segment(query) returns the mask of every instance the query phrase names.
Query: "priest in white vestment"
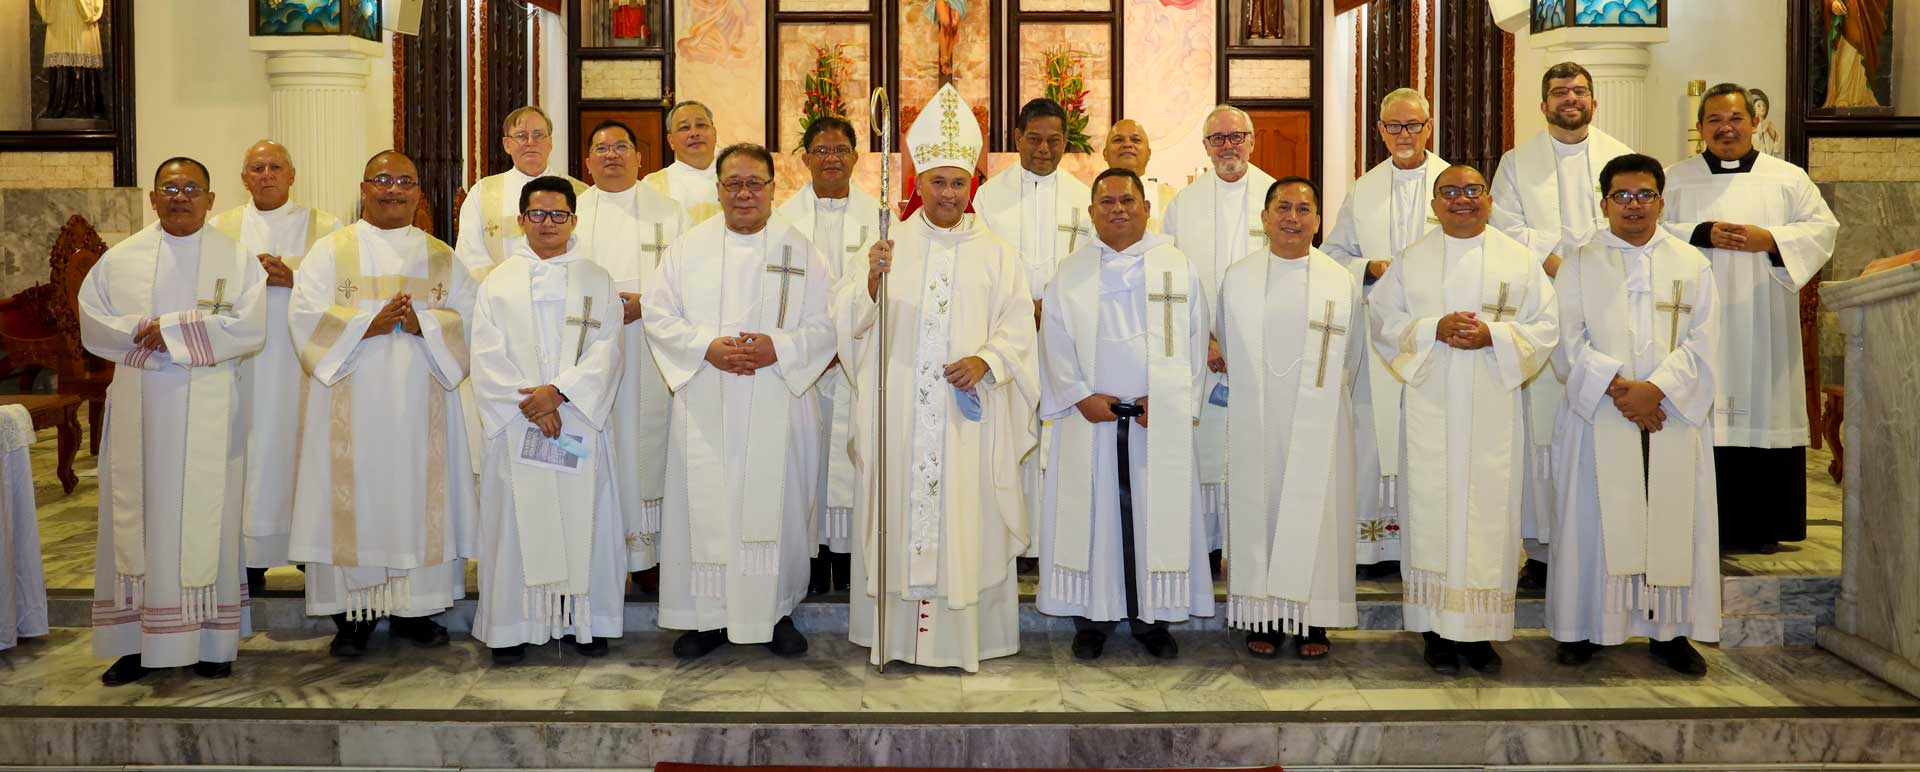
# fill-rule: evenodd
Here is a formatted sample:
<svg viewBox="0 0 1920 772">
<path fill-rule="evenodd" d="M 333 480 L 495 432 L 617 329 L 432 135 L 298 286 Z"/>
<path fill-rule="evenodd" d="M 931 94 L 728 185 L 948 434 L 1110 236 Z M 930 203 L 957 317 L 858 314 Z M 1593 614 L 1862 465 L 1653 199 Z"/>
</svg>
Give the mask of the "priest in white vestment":
<svg viewBox="0 0 1920 772">
<path fill-rule="evenodd" d="M 1431 203 L 1442 230 L 1418 240 L 1378 282 L 1372 299 L 1372 344 L 1406 385 L 1403 407 L 1405 426 L 1401 476 L 1408 486 L 1403 560 L 1405 629 L 1424 633 L 1428 666 L 1442 673 L 1457 673 L 1461 662 L 1481 672 L 1498 672 L 1502 661 L 1489 642 L 1512 637 L 1520 539 L 1520 507 L 1525 441 L 1521 385 L 1544 367 L 1558 341 L 1554 292 L 1538 261 L 1518 242 L 1487 226 L 1491 203 L 1484 177 L 1471 167 L 1454 166 L 1441 174 Z"/>
<path fill-rule="evenodd" d="M 666 117 L 668 144 L 675 160 L 671 165 L 648 174 L 641 182 L 656 192 L 674 200 L 685 210 L 689 227 L 699 224 L 721 211 L 722 206 L 717 188 L 717 166 L 714 162 L 718 149 L 712 113 L 705 105 L 694 101 L 683 101 L 671 107 Z"/>
<path fill-rule="evenodd" d="M 1015 247 L 1027 272 L 1030 297 L 1039 302 L 1060 262 L 1092 240 L 1087 207 L 1091 190 L 1069 173 L 1061 173 L 1058 166 L 1066 149 L 1066 113 L 1058 103 L 1043 97 L 1028 101 L 1016 116 L 1014 137 L 1020 160 L 1018 168 L 1009 168 L 984 182 L 974 194 L 974 211 L 992 232 Z M 1038 532 L 1038 519 L 1045 508 L 1042 494 L 1053 432 L 1050 419 L 1040 425 L 1040 444 L 1022 463 L 1022 485 L 1026 495 L 1030 534 Z M 1025 557 L 1036 557 L 1037 542 L 1030 546 Z"/>
<path fill-rule="evenodd" d="M 614 478 L 622 473 L 609 431 L 616 384 L 622 376 L 623 325 L 614 322 L 618 300 L 612 275 L 578 249 L 574 238 L 576 197 L 567 179 L 543 176 L 523 187 L 520 225 L 525 238 L 517 254 L 488 274 L 475 301 L 472 330 L 472 376 L 484 433 L 480 490 L 479 599 L 473 623 L 473 636 L 490 648 L 495 665 L 522 662 L 526 647 L 569 636 L 574 650 L 587 658 L 607 655 L 607 639 L 622 635 L 628 556 Z"/>
<path fill-rule="evenodd" d="M 1583 243 L 1606 228 L 1601 209 L 1598 175 L 1610 160 L 1633 151 L 1591 124 L 1598 105 L 1591 74 L 1578 63 L 1564 62 L 1548 68 L 1542 77 L 1540 110 L 1548 126 L 1503 156 L 1491 188 L 1495 203 L 1491 225 L 1531 248 L 1551 280 L 1556 277 L 1563 259 L 1570 259 Z M 1555 518 L 1558 482 L 1553 474 L 1554 423 L 1565 394 L 1565 375 L 1556 369 L 1544 372 L 1525 386 L 1528 444 L 1526 480 L 1523 495 L 1523 534 L 1527 555 L 1519 586 L 1532 591 L 1546 588 L 1547 547 Z"/>
<path fill-rule="evenodd" d="M 667 247 L 686 229 L 683 211 L 676 202 L 637 182 L 638 142 L 629 125 L 611 120 L 600 123 L 590 135 L 587 160 L 595 185 L 578 197 L 575 252 L 604 267 L 613 279 L 620 302 L 623 333 L 620 337 L 622 375 L 618 380 L 606 434 L 623 471 L 614 475 L 627 568 L 643 584 L 654 575 L 637 573 L 657 567 L 661 511 L 665 497 L 670 394 L 642 326 L 642 295 L 656 283 L 659 266 Z M 605 312 L 609 324 L 614 314 L 610 307 Z"/>
<path fill-rule="evenodd" d="M 1555 366 L 1566 369 L 1568 393 L 1557 420 L 1555 476 L 1561 487 L 1546 605 L 1548 633 L 1560 642 L 1555 659 L 1565 665 L 1585 665 L 1601 647 L 1623 644 L 1630 637 L 1648 637 L 1652 658 L 1686 675 L 1704 674 L 1707 665 L 1687 640 L 1719 641 L 1721 580 L 1711 418 L 1718 303 L 1709 261 L 1698 250 L 1664 231 L 1659 224 L 1665 176 L 1657 159 L 1631 153 L 1608 162 L 1600 173 L 1609 227 L 1563 263 L 1555 284 L 1560 312 L 1561 344 L 1554 354 Z"/>
<path fill-rule="evenodd" d="M 1271 247 L 1228 268 L 1216 334 L 1240 386 L 1238 399 L 1228 405 L 1228 474 L 1238 482 L 1228 490 L 1228 624 L 1248 632 L 1246 647 L 1256 657 L 1273 658 L 1288 635 L 1293 635 L 1296 657 L 1319 659 L 1331 651 L 1325 627 L 1357 627 L 1353 554 L 1355 548 L 1353 387 L 1369 353 L 1360 285 L 1339 262 L 1311 246 L 1320 224 L 1320 192 L 1310 180 L 1289 176 L 1267 190 L 1262 218 Z"/>
<path fill-rule="evenodd" d="M 422 647 L 445 646 L 448 632 L 432 618 L 465 595 L 465 558 L 473 554 L 476 503 L 461 392 L 455 390 L 468 376 L 468 324 L 477 282 L 446 244 L 410 224 L 421 192 L 414 163 L 399 151 L 383 151 L 368 161 L 361 186 L 362 220 L 315 244 L 296 273 L 288 324 L 303 365 L 312 378 L 303 410 L 290 558 L 306 563 L 306 613 L 332 616 L 338 631 L 328 650 L 337 658 L 363 655 L 380 616 L 390 617 L 390 633 Z"/>
<path fill-rule="evenodd" d="M 763 643 L 780 656 L 798 656 L 808 648 L 790 615 L 807 591 L 810 559 L 818 546 L 813 518 L 820 449 L 818 403 L 811 389 L 835 353 L 825 260 L 793 225 L 772 215 L 774 161 L 763 147 L 741 144 L 724 149 L 715 162 L 725 196 L 722 214 L 692 228 L 668 250 L 655 285 L 644 295 L 643 325 L 660 368 L 673 392 L 667 490 L 662 522 L 659 627 L 688 631 L 673 644 L 676 656 L 689 659 L 706 655 L 723 643 Z"/>
<path fill-rule="evenodd" d="M 776 211 L 808 239 L 826 262 L 828 288 L 836 286 L 849 261 L 858 259 L 878 237 L 883 204 L 851 181 L 858 158 L 859 133 L 843 117 L 823 116 L 814 120 L 802 134 L 802 149 L 811 180 Z M 824 549 L 811 562 L 809 588 L 816 593 L 848 590 L 850 578 L 851 522 L 856 477 L 849 449 L 851 389 L 845 371 L 835 359 L 818 381 L 815 388 L 821 417 L 821 458 L 816 505 L 819 543 Z"/>
<path fill-rule="evenodd" d="M 189 158 L 172 158 L 160 165 L 149 200 L 159 220 L 109 249 L 87 275 L 76 295 L 84 347 L 118 366 L 107 396 L 103 454 L 99 461 L 99 515 L 92 612 L 93 655 L 119 658 L 100 678 L 108 686 L 135 682 L 153 669 L 191 665 L 202 678 L 229 676 L 241 636 L 250 633 L 241 549 L 247 427 L 239 408 L 245 403 L 238 374 L 243 358 L 261 349 L 265 336 L 265 270 L 233 240 L 204 224 L 214 200 L 205 166 Z"/>
<path fill-rule="evenodd" d="M 1139 177 L 1126 169 L 1109 169 L 1096 177 L 1088 213 L 1098 237 L 1065 260 L 1047 290 L 1042 307 L 1041 415 L 1055 426 L 1037 538 L 1040 561 L 1038 608 L 1044 614 L 1075 617 L 1075 658 L 1096 659 L 1120 620 L 1128 620 L 1131 634 L 1154 657 L 1171 659 L 1179 652 L 1167 623 L 1213 615 L 1215 605 L 1193 453 L 1194 419 L 1200 402 L 1210 328 L 1205 288 L 1182 253 L 1165 237 L 1145 232 L 1149 213 Z"/>
<path fill-rule="evenodd" d="M 458 212 L 455 246 L 458 257 L 474 275 L 484 277 L 486 271 L 514 254 L 516 244 L 523 238 L 518 221 L 517 205 L 521 188 L 532 179 L 550 175 L 564 176 L 564 170 L 550 170 L 549 164 L 553 146 L 553 125 L 543 109 L 529 105 L 514 110 L 504 119 L 501 143 L 514 164 L 509 170 L 483 178 L 470 189 Z M 576 193 L 585 190 L 586 184 L 574 181 Z"/>
<path fill-rule="evenodd" d="M 1817 187 L 1801 168 L 1753 149 L 1754 115 L 1745 89 L 1732 83 L 1709 88 L 1697 113 L 1706 151 L 1668 167 L 1665 219 L 1669 231 L 1702 251 L 1713 265 L 1720 303 L 1722 339 L 1716 349 L 1713 425 L 1722 546 L 1771 554 L 1784 542 L 1806 538 L 1805 447 L 1810 440 L 1800 321 L 1800 291 L 1831 258 L 1839 225 Z"/>
<path fill-rule="evenodd" d="M 46 636 L 50 632 L 47 594 L 29 448 L 36 440 L 31 415 L 24 405 L 0 406 L 0 481 L 0 531 L 0 652 L 12 648 L 22 640 Z"/>
<path fill-rule="evenodd" d="M 1144 127 L 1133 119 L 1123 119 L 1113 124 L 1102 148 L 1103 158 L 1110 168 L 1122 168 L 1133 172 L 1142 180 L 1150 210 L 1147 226 L 1149 232 L 1160 234 L 1163 230 L 1163 217 L 1165 210 L 1177 193 L 1177 189 L 1148 174 L 1147 167 L 1151 157 L 1150 137 Z"/>
<path fill-rule="evenodd" d="M 1018 591 L 1013 562 L 1030 541 L 1018 464 L 1037 444 L 1035 411 L 1039 396 L 1034 310 L 1026 275 L 1014 247 L 968 216 L 970 174 L 984 144 L 975 121 L 951 119 L 973 113 L 951 84 L 942 87 L 905 136 L 924 205 L 867 254 L 863 272 L 851 264 L 835 292 L 834 313 L 840 356 L 853 375 L 854 458 L 858 474 L 849 638 L 870 650 L 872 663 L 896 661 L 977 672 L 980 660 L 1011 655 L 1020 649 Z M 882 352 L 878 290 L 885 274 L 890 274 Z M 886 458 L 880 458 L 876 408 L 885 410 Z M 881 367 L 886 371 L 888 403 L 876 404 Z M 881 514 L 886 518 L 884 576 L 880 572 Z"/>
<path fill-rule="evenodd" d="M 1267 246 L 1260 220 L 1265 190 L 1276 180 L 1251 162 L 1256 143 L 1251 117 L 1241 109 L 1222 105 L 1214 108 L 1203 123 L 1203 144 L 1213 167 L 1169 202 L 1164 221 L 1165 233 L 1187 257 L 1206 287 L 1208 308 L 1219 308 L 1218 295 L 1227 267 L 1248 255 L 1263 253 Z M 1210 345 L 1208 380 L 1195 443 L 1210 550 L 1219 550 L 1223 544 L 1221 522 L 1225 511 L 1226 485 L 1225 445 L 1226 441 L 1225 411 L 1229 398 L 1225 364 L 1216 341 Z"/>
<path fill-rule="evenodd" d="M 1384 96 L 1375 129 L 1390 155 L 1352 184 L 1321 250 L 1344 265 L 1362 289 L 1363 298 L 1370 299 L 1381 276 L 1408 247 L 1439 228 L 1439 220 L 1430 207 L 1434 184 L 1450 164 L 1426 147 L 1435 131 L 1429 103 L 1419 91 L 1402 87 Z M 1405 386 L 1388 365 L 1388 358 L 1368 349 L 1366 361 L 1357 373 L 1353 407 L 1356 456 L 1356 560 L 1372 579 L 1394 574 L 1401 559 L 1408 491 L 1401 470 L 1400 452 L 1405 428 L 1401 408 Z M 1372 309 L 1363 303 L 1363 313 Z"/>
<path fill-rule="evenodd" d="M 308 379 L 299 362 L 287 326 L 287 309 L 295 271 L 314 243 L 340 227 L 335 216 L 292 201 L 288 198 L 297 174 L 288 150 L 272 140 L 263 140 L 250 147 L 243 159 L 241 179 L 250 201 L 213 217 L 209 223 L 257 259 L 266 273 L 266 341 L 261 351 L 242 361 L 240 376 L 249 432 L 244 504 L 243 553 L 252 595 L 264 591 L 267 569 L 286 564 L 291 528 L 297 441 L 301 401 Z"/>
</svg>

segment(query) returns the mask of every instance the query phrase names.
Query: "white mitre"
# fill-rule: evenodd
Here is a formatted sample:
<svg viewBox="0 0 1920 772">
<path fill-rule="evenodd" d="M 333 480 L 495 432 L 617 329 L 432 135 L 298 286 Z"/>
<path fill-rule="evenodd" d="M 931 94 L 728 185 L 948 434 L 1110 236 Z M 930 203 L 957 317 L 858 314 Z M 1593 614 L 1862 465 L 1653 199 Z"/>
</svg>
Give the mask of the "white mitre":
<svg viewBox="0 0 1920 772">
<path fill-rule="evenodd" d="M 905 140 L 916 171 L 923 172 L 942 167 L 956 167 L 971 173 L 979 160 L 984 138 L 970 107 L 952 84 L 948 83 L 938 91 L 907 132 Z"/>
</svg>

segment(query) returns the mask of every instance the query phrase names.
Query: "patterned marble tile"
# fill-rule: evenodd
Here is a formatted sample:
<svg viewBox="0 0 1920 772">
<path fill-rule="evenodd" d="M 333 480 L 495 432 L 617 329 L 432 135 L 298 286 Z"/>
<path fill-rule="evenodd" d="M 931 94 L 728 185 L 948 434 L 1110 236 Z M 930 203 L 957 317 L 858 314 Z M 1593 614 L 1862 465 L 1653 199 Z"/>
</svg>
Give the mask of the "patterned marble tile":
<svg viewBox="0 0 1920 772">
<path fill-rule="evenodd" d="M 658 708 L 665 691 L 660 689 L 616 689 L 585 687 L 577 684 L 565 692 L 559 706 L 566 710 L 593 710 L 616 711 L 654 710 Z"/>
<path fill-rule="evenodd" d="M 1345 711 L 1373 709 L 1362 693 L 1351 689 L 1265 689 L 1261 694 L 1269 710 L 1284 711 Z"/>
<path fill-rule="evenodd" d="M 1137 690 L 1105 691 L 1089 690 L 1063 685 L 1061 689 L 1063 709 L 1068 712 L 1113 712 L 1117 713 L 1162 711 L 1167 709 L 1164 696 L 1156 690 Z"/>
</svg>

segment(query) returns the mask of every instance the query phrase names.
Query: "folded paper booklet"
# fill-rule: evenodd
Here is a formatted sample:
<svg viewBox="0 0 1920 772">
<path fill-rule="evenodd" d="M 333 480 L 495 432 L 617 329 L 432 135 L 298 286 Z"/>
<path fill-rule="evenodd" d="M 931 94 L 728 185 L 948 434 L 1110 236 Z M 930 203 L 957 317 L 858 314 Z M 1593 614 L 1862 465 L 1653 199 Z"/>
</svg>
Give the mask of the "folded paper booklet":
<svg viewBox="0 0 1920 772">
<path fill-rule="evenodd" d="M 590 441 L 587 437 L 563 432 L 559 438 L 547 438 L 537 426 L 528 426 L 525 431 L 518 461 L 533 466 L 571 474 L 579 474 L 582 460 L 591 452 Z"/>
</svg>

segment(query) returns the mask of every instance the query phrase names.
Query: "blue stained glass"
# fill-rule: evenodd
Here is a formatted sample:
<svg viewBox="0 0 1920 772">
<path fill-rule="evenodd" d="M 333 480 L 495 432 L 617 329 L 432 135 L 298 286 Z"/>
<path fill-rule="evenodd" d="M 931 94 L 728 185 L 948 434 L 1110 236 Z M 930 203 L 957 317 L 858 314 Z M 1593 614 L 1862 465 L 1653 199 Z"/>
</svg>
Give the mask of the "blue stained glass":
<svg viewBox="0 0 1920 772">
<path fill-rule="evenodd" d="M 1659 22 L 1659 0 L 1579 0 L 1574 23 L 1585 26 L 1657 26 Z"/>
</svg>

